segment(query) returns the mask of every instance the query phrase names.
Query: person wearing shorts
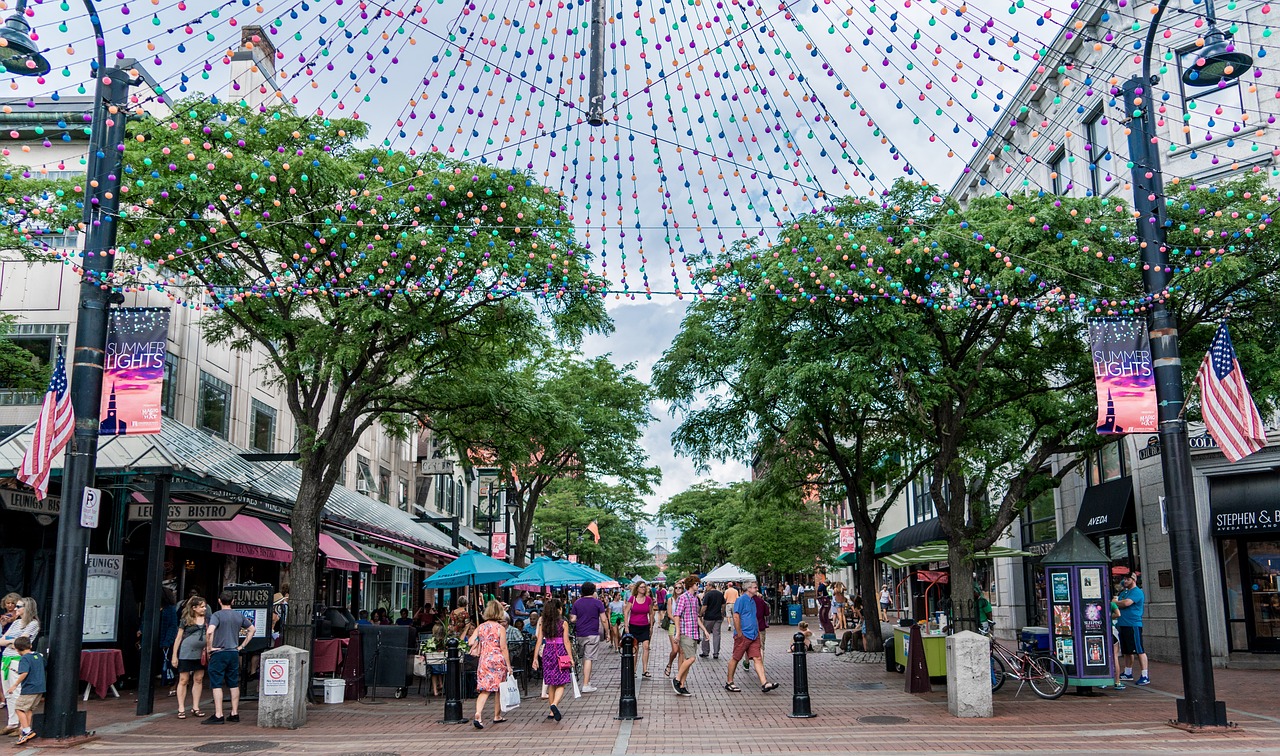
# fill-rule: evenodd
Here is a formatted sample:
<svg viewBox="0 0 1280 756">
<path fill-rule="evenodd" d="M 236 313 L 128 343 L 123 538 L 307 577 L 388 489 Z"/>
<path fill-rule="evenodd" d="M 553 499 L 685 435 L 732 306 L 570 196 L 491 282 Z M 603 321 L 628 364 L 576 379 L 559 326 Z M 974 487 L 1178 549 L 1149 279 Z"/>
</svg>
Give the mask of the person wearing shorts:
<svg viewBox="0 0 1280 756">
<path fill-rule="evenodd" d="M 1131 573 L 1124 576 L 1121 583 L 1122 589 L 1115 601 L 1121 613 L 1117 623 L 1120 635 L 1121 652 L 1125 658 L 1125 669 L 1120 680 L 1134 680 L 1133 666 L 1135 659 L 1139 666 L 1139 674 L 1135 682 L 1139 687 L 1150 684 L 1148 673 L 1148 659 L 1143 644 L 1142 631 L 1145 596 L 1142 589 L 1138 587 L 1136 575 Z"/>
<path fill-rule="evenodd" d="M 581 596 L 572 606 L 570 619 L 574 624 L 574 643 L 576 654 L 583 666 L 581 693 L 591 693 L 597 690 L 591 683 L 592 665 L 598 658 L 602 634 L 608 630 L 608 608 L 595 594 L 596 586 L 590 582 L 584 582 L 581 587 Z"/>
<path fill-rule="evenodd" d="M 202 723 L 213 725 L 239 722 L 238 706 L 240 695 L 239 667 L 240 663 L 240 652 L 253 636 L 256 628 L 246 615 L 233 609 L 234 594 L 224 591 L 219 597 L 220 609 L 208 618 L 207 626 L 208 675 L 212 689 L 215 712 Z M 230 689 L 231 709 L 229 717 L 223 717 L 223 701 L 222 690 L 225 686 Z M 242 630 L 247 631 L 243 639 L 240 634 Z"/>
<path fill-rule="evenodd" d="M 734 683 L 734 678 L 738 665 L 744 658 L 755 661 L 754 668 L 760 684 L 762 692 L 767 693 L 779 687 L 777 683 L 768 681 L 764 670 L 762 648 L 762 642 L 755 598 L 758 594 L 758 584 L 752 580 L 744 584 L 744 592 L 733 605 L 733 627 L 734 643 L 731 662 L 728 667 L 725 690 L 731 692 L 741 692 L 741 688 Z"/>
<path fill-rule="evenodd" d="M 684 579 L 684 591 L 676 601 L 673 610 L 672 625 L 676 631 L 675 639 L 682 658 L 676 674 L 672 681 L 673 688 L 677 695 L 684 696 L 692 695 L 687 686 L 687 680 L 692 667 L 697 657 L 699 641 L 708 633 L 701 617 L 700 603 L 695 589 L 698 583 L 698 576 L 690 575 Z"/>
</svg>

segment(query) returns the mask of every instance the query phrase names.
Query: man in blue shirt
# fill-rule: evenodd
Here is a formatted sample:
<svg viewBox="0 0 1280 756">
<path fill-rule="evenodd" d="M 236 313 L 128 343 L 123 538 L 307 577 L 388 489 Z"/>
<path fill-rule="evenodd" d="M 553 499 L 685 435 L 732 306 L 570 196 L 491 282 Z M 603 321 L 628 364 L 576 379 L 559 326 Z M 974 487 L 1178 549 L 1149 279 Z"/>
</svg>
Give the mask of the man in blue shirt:
<svg viewBox="0 0 1280 756">
<path fill-rule="evenodd" d="M 1116 624 L 1120 637 L 1121 654 L 1125 657 L 1125 668 L 1120 680 L 1134 680 L 1133 671 L 1133 661 L 1136 656 L 1140 672 L 1135 684 L 1141 686 L 1149 685 L 1148 666 L 1148 658 L 1142 643 L 1142 623 L 1145 601 L 1144 592 L 1137 585 L 1136 575 L 1130 573 L 1122 578 L 1121 589 L 1116 602 L 1120 610 L 1120 616 Z"/>
<path fill-rule="evenodd" d="M 733 604 L 733 624 L 734 644 L 732 658 L 728 668 L 725 690 L 731 692 L 742 692 L 734 682 L 734 676 L 739 663 L 745 658 L 755 660 L 754 668 L 760 683 L 762 692 L 769 692 L 779 687 L 777 682 L 768 682 L 763 665 L 761 635 L 755 598 L 758 594 L 758 584 L 754 581 L 749 581 L 744 584 L 744 592 Z"/>
</svg>

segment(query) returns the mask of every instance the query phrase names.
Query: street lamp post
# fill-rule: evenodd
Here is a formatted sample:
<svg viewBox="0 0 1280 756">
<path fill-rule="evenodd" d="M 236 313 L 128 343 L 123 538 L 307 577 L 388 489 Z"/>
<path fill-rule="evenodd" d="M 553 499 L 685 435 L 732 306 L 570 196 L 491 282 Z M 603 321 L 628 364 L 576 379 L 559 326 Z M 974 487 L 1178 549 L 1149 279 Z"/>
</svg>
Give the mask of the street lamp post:
<svg viewBox="0 0 1280 756">
<path fill-rule="evenodd" d="M 128 91 L 136 82 L 126 68 L 134 63 L 122 60 L 116 68 L 106 69 L 105 40 L 93 0 L 83 0 L 95 35 L 97 57 L 84 208 L 85 241 L 71 380 L 71 400 L 75 418 L 74 435 L 66 451 L 62 482 L 62 510 L 59 518 L 50 628 L 50 663 L 55 673 L 50 675 L 41 735 L 47 738 L 62 739 L 86 734 L 84 715 L 77 709 L 78 667 L 81 648 L 89 532 L 79 522 L 84 489 L 91 486 L 95 479 L 104 355 L 110 299 L 106 279 L 114 264 Z M 43 76 L 51 67 L 31 38 L 31 29 L 25 19 L 27 0 L 19 0 L 15 12 L 0 29 L 0 65 L 15 76 Z"/>
<path fill-rule="evenodd" d="M 1161 0 L 1147 30 L 1141 77 L 1133 76 L 1123 86 L 1126 111 L 1131 117 L 1128 140 L 1145 291 L 1155 297 L 1148 310 L 1151 347 L 1156 386 L 1161 458 L 1171 550 L 1184 697 L 1177 701 L 1177 724 L 1191 728 L 1228 725 L 1224 703 L 1216 700 L 1210 645 L 1201 548 L 1184 411 L 1184 390 L 1176 319 L 1163 300 L 1170 279 L 1166 238 L 1167 220 L 1158 141 L 1151 104 L 1158 77 L 1151 76 L 1151 61 L 1156 31 L 1169 0 Z M 1237 52 L 1215 25 L 1212 1 L 1205 4 L 1210 29 L 1196 64 L 1187 71 L 1183 82 L 1196 86 L 1208 86 L 1242 75 L 1252 63 L 1251 57 Z"/>
</svg>

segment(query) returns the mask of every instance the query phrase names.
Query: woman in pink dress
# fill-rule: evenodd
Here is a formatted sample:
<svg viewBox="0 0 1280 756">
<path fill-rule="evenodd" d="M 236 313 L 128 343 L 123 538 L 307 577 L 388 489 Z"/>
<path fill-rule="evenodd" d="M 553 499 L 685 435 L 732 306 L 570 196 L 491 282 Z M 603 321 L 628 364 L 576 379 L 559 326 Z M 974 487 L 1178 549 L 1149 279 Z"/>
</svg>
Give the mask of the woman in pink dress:
<svg viewBox="0 0 1280 756">
<path fill-rule="evenodd" d="M 511 667 L 506 631 L 500 623 L 505 614 L 501 603 L 491 599 L 486 605 L 483 616 L 484 622 L 474 631 L 469 640 L 470 649 L 478 656 L 477 673 L 477 696 L 475 716 L 473 724 L 476 729 L 484 729 L 482 718 L 484 708 L 490 694 L 500 694 L 494 696 L 494 723 L 507 721 L 501 716 L 501 687 L 507 678 Z"/>
<path fill-rule="evenodd" d="M 547 719 L 561 720 L 562 716 L 558 706 L 565 692 L 565 686 L 572 682 L 573 652 L 569 637 L 568 625 L 562 619 L 561 600 L 553 598 L 546 602 L 538 628 L 532 665 L 535 670 L 541 665 L 544 681 L 548 690 L 549 713 Z M 567 666 L 561 666 L 561 657 L 567 659 Z"/>
</svg>

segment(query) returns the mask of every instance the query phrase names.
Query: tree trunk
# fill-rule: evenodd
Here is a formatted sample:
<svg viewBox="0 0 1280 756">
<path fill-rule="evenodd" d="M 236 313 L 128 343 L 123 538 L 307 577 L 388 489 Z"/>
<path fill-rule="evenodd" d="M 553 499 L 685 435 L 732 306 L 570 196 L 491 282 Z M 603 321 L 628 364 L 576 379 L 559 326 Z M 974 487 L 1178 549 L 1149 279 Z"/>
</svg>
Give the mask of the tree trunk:
<svg viewBox="0 0 1280 756">
<path fill-rule="evenodd" d="M 950 588 L 952 603 L 952 618 L 956 631 L 978 631 L 978 609 L 977 596 L 974 587 L 972 551 L 957 534 L 953 534 L 949 540 L 948 551 L 948 563 L 950 575 Z"/>
<path fill-rule="evenodd" d="M 868 548 L 867 541 L 863 541 L 864 546 L 863 553 L 859 554 L 858 565 L 859 589 L 863 602 L 862 614 L 865 620 L 864 646 L 867 651 L 874 652 L 882 649 L 884 640 L 881 630 L 879 595 L 877 580 L 877 569 L 878 563 L 874 555 L 874 538 Z"/>
<path fill-rule="evenodd" d="M 323 487 L 319 474 L 305 469 L 290 518 L 292 537 L 293 560 L 291 564 L 290 605 L 284 636 L 286 644 L 310 651 L 314 625 L 313 619 L 316 608 L 318 537 L 321 514 L 327 495 L 322 492 Z"/>
</svg>

